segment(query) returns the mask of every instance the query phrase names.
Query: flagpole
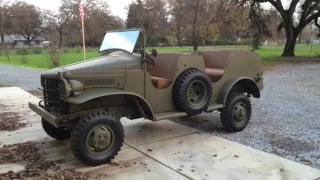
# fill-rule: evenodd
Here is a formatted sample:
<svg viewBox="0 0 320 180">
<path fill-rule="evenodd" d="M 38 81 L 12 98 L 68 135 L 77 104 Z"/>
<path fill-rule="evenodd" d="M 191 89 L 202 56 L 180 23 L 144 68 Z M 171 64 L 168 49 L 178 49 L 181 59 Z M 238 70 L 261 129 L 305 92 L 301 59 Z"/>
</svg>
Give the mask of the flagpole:
<svg viewBox="0 0 320 180">
<path fill-rule="evenodd" d="M 84 20 L 84 16 L 82 16 L 82 29 L 83 43 L 83 48 L 84 56 L 84 60 L 86 60 L 86 51 L 85 36 L 85 31 Z"/>
<path fill-rule="evenodd" d="M 82 22 L 82 28 L 83 44 L 83 48 L 84 58 L 84 62 L 86 59 L 86 51 L 85 36 L 85 27 L 84 22 L 85 24 L 84 20 L 85 22 L 85 12 L 84 5 L 81 1 L 79 9 Z"/>
</svg>

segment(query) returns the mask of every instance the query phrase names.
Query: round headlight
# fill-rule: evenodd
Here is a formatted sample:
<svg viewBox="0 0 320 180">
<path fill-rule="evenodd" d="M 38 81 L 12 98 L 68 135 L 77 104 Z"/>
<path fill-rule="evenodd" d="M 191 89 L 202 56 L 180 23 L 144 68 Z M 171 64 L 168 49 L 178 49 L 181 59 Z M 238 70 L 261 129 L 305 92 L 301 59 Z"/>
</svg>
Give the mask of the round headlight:
<svg viewBox="0 0 320 180">
<path fill-rule="evenodd" d="M 77 93 L 81 92 L 84 88 L 83 84 L 78 81 L 74 80 L 70 80 L 69 82 L 71 86 L 72 90 L 73 93 Z"/>
<path fill-rule="evenodd" d="M 68 97 L 71 95 L 72 90 L 71 85 L 66 81 L 68 80 L 63 79 L 62 78 L 59 82 L 58 86 L 59 94 L 63 96 Z"/>
<path fill-rule="evenodd" d="M 70 72 L 66 71 L 65 71 L 62 73 L 63 77 L 63 78 L 67 79 L 67 80 L 71 78 L 71 76 Z"/>
</svg>

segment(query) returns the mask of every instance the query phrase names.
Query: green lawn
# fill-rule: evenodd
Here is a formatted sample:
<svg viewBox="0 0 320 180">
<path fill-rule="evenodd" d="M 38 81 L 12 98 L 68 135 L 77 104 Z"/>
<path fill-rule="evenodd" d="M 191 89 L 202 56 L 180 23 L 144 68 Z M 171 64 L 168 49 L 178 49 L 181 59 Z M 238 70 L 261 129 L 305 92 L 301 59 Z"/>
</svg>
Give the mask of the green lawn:
<svg viewBox="0 0 320 180">
<path fill-rule="evenodd" d="M 7 57 L 4 55 L 0 55 L 0 64 L 10 65 L 29 68 L 44 69 L 49 69 L 53 68 L 50 62 L 49 53 L 45 52 L 41 54 L 33 54 L 27 55 L 28 61 L 27 63 L 22 63 L 21 56 L 19 55 L 10 55 L 10 61 L 7 61 Z M 263 64 L 272 64 L 276 63 L 275 59 L 281 55 L 284 46 L 263 46 L 258 52 L 261 56 Z M 320 45 L 312 45 L 312 49 L 310 45 L 297 45 L 296 51 L 296 55 L 298 56 L 311 57 L 320 56 Z M 83 60 L 83 55 L 81 51 L 80 53 L 74 52 L 70 52 L 66 53 L 61 53 L 60 64 L 62 66 L 81 61 Z M 230 50 L 246 50 L 250 49 L 245 45 L 237 46 L 208 46 L 199 48 L 200 51 L 204 49 L 217 50 L 221 50 L 225 49 Z M 192 51 L 192 47 L 182 47 L 184 48 L 176 47 L 161 47 L 156 49 L 160 52 L 188 52 Z M 90 52 L 87 52 L 87 59 L 90 59 L 99 56 L 97 49 L 90 49 Z"/>
</svg>

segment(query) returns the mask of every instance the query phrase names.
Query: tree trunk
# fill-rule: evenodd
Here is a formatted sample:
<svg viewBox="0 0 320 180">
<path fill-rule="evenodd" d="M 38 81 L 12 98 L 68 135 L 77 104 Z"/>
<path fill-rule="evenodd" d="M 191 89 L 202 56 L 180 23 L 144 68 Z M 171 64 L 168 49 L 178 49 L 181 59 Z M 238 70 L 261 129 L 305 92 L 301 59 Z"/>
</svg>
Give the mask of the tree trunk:
<svg viewBox="0 0 320 180">
<path fill-rule="evenodd" d="M 30 49 L 31 47 L 31 40 L 29 38 L 27 41 L 28 48 Z"/>
<path fill-rule="evenodd" d="M 199 42 L 197 27 L 198 29 L 197 25 L 198 19 L 198 12 L 199 8 L 200 0 L 197 0 L 196 3 L 195 10 L 195 14 L 193 24 L 193 30 L 192 35 L 193 49 L 194 51 L 198 51 L 198 45 L 199 47 L 198 42 L 199 44 L 198 40 Z"/>
<path fill-rule="evenodd" d="M 182 44 L 181 40 L 180 31 L 177 31 L 176 35 L 177 41 L 178 46 L 181 48 L 182 48 Z"/>
<path fill-rule="evenodd" d="M 5 36 L 3 32 L 1 32 L 1 41 L 2 43 L 6 43 L 5 40 Z"/>
<path fill-rule="evenodd" d="M 194 40 L 193 43 L 193 49 L 194 51 L 198 51 L 198 49 L 199 45 L 197 40 Z"/>
<path fill-rule="evenodd" d="M 58 29 L 59 37 L 59 46 L 57 47 L 61 48 L 62 47 L 63 39 L 63 34 L 62 29 Z"/>
<path fill-rule="evenodd" d="M 286 26 L 286 34 L 287 38 L 285 47 L 282 55 L 280 56 L 285 57 L 295 56 L 295 48 L 297 41 L 297 39 L 300 34 L 302 30 L 303 29 L 298 29 L 292 26 L 288 26 L 287 28 Z"/>
<path fill-rule="evenodd" d="M 289 36 L 288 36 L 286 44 L 282 55 L 280 56 L 285 57 L 295 56 L 295 47 L 296 45 L 297 37 L 295 34 L 294 37 L 293 35 L 291 39 Z"/>
<path fill-rule="evenodd" d="M 143 41 L 144 45 L 143 43 L 143 48 L 147 48 L 147 41 L 148 33 L 146 31 L 144 34 L 144 41 L 143 39 L 144 43 Z"/>
</svg>

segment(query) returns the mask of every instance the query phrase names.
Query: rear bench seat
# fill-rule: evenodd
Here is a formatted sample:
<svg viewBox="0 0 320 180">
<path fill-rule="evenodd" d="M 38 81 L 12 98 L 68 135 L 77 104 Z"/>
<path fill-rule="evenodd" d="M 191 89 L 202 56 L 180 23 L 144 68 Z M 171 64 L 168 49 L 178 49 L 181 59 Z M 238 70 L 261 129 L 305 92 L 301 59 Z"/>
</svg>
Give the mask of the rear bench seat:
<svg viewBox="0 0 320 180">
<path fill-rule="evenodd" d="M 224 73 L 225 68 L 228 62 L 228 57 L 230 53 L 230 51 L 203 51 L 202 53 L 205 63 L 205 69 L 206 73 L 210 78 L 212 82 L 216 82 L 220 80 L 222 77 Z"/>
</svg>

